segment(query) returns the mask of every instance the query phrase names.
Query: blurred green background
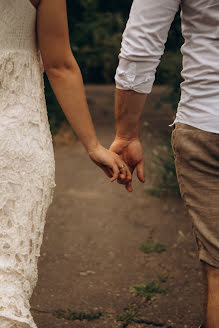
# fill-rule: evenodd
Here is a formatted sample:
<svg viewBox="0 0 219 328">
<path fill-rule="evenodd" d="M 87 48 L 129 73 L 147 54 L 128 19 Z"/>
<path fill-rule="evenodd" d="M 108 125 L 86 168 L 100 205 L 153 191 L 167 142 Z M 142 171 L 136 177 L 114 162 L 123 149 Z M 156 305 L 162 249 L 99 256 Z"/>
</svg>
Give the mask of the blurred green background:
<svg viewBox="0 0 219 328">
<path fill-rule="evenodd" d="M 130 11 L 132 0 L 112 0 L 108 1 L 102 0 L 67 0 L 70 41 L 73 53 L 80 67 L 83 77 L 85 83 L 106 84 L 110 84 L 114 83 L 114 77 L 118 61 L 118 56 L 120 49 L 122 36 Z M 180 16 L 178 12 L 172 24 L 170 29 L 165 51 L 157 70 L 155 84 L 164 84 L 170 87 L 170 92 L 163 101 L 171 104 L 174 109 L 176 109 L 180 94 L 179 86 L 181 79 L 180 75 L 182 58 L 181 59 L 180 47 L 183 42 L 180 25 Z M 56 134 L 62 122 L 66 120 L 62 110 L 59 106 L 49 84 L 47 77 L 45 76 L 46 95 L 48 112 L 52 135 Z"/>
</svg>

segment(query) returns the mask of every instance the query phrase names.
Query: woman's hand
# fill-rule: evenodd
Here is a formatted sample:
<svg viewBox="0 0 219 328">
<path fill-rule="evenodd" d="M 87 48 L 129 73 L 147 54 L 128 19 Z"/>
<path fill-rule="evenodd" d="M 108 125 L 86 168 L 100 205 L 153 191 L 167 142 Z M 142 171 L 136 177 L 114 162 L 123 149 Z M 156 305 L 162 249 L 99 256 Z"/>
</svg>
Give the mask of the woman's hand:
<svg viewBox="0 0 219 328">
<path fill-rule="evenodd" d="M 120 158 L 120 156 L 113 152 L 104 148 L 104 147 L 99 144 L 97 144 L 94 149 L 88 151 L 88 154 L 93 162 L 102 169 L 105 173 L 110 179 L 111 183 L 112 182 L 118 179 L 126 180 L 130 182 L 132 181 L 132 176 L 130 171 L 128 167 L 124 161 Z"/>
</svg>

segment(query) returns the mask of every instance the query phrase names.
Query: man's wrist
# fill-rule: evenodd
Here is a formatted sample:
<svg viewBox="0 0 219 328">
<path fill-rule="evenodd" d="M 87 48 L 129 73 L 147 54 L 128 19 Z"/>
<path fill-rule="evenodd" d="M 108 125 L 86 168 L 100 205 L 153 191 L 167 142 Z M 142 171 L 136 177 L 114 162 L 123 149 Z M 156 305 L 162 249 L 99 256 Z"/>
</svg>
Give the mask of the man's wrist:
<svg viewBox="0 0 219 328">
<path fill-rule="evenodd" d="M 133 134 L 126 134 L 116 133 L 115 139 L 120 140 L 126 141 L 129 142 L 137 140 L 141 139 L 140 138 L 140 136 L 136 134 L 137 135 Z"/>
<path fill-rule="evenodd" d="M 133 140 L 140 139 L 141 123 L 142 122 L 137 122 L 133 128 L 131 125 L 131 124 L 124 126 L 120 125 L 122 124 L 117 124 L 116 129 L 116 136 L 121 139 L 132 141 Z"/>
<path fill-rule="evenodd" d="M 124 122 L 121 120 L 117 120 L 116 123 L 116 135 L 121 138 L 129 140 L 133 140 L 138 139 L 140 138 L 141 128 L 142 124 L 140 119 L 137 121 L 133 119 L 129 118 L 129 120 L 127 120 L 127 117 L 125 117 L 123 118 L 125 122 Z"/>
</svg>

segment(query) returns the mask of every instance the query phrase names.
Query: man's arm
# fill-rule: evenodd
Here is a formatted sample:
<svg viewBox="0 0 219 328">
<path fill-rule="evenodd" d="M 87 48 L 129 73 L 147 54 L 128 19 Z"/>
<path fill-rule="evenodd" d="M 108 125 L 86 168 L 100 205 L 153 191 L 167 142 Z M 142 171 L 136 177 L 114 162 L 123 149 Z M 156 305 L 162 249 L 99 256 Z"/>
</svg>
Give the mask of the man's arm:
<svg viewBox="0 0 219 328">
<path fill-rule="evenodd" d="M 141 119 L 142 114 L 147 95 L 142 93 L 138 93 L 134 91 L 130 90 L 122 90 L 116 89 L 115 99 L 116 107 L 116 135 L 114 141 L 111 146 L 110 150 L 115 152 L 125 161 L 129 168 L 132 174 L 135 168 L 136 168 L 138 180 L 145 183 L 144 164 L 144 157 L 142 145 L 140 141 Z M 132 192 L 132 183 L 125 179 L 126 180 L 117 179 L 118 183 L 125 185 L 127 191 Z"/>
<path fill-rule="evenodd" d="M 140 181 L 144 182 L 144 159 L 142 147 L 140 141 L 141 119 L 145 102 L 149 93 L 151 92 L 155 77 L 155 73 L 164 49 L 170 27 L 181 2 L 181 0 L 134 0 L 123 37 L 121 50 L 119 56 L 119 64 L 115 75 L 116 87 L 116 137 L 110 149 L 118 153 L 125 160 L 132 173 L 137 167 L 137 175 Z M 131 183 L 125 180 L 117 182 L 125 184 L 128 191 L 132 191 Z"/>
<path fill-rule="evenodd" d="M 116 127 L 116 136 L 120 138 L 125 139 L 132 140 L 140 137 L 141 123 L 141 119 L 145 102 L 148 94 L 138 93 L 131 90 L 124 90 L 116 89 L 115 100 L 115 105 Z"/>
<path fill-rule="evenodd" d="M 116 86 L 118 89 L 131 90 L 141 93 L 150 94 L 154 82 L 156 69 L 159 63 L 164 50 L 167 39 L 169 29 L 179 7 L 181 0 L 134 0 L 131 9 L 129 18 L 123 35 L 120 53 L 119 56 L 119 64 L 115 76 Z"/>
</svg>

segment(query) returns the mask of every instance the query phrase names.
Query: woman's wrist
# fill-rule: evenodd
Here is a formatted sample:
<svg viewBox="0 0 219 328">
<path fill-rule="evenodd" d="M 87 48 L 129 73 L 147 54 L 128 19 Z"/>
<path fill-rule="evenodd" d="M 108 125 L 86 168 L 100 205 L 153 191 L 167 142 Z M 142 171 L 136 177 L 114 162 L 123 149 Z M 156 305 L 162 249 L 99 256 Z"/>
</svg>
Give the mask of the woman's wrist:
<svg viewBox="0 0 219 328">
<path fill-rule="evenodd" d="M 93 138 L 95 139 L 89 141 L 89 142 L 85 147 L 89 155 L 89 153 L 91 153 L 95 152 L 98 148 L 100 145 L 99 140 L 98 142 L 97 138 Z"/>
</svg>

